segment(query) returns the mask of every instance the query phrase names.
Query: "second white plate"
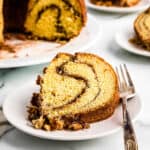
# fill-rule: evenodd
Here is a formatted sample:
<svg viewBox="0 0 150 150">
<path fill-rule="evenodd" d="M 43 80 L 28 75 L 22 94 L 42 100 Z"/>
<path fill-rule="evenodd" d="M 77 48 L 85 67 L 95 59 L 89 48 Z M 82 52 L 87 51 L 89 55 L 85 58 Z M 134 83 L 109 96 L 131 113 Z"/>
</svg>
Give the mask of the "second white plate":
<svg viewBox="0 0 150 150">
<path fill-rule="evenodd" d="M 150 1 L 148 0 L 142 0 L 139 2 L 140 3 L 136 5 L 131 7 L 113 7 L 99 6 L 95 5 L 90 2 L 90 0 L 86 0 L 86 5 L 90 8 L 100 11 L 110 12 L 117 13 L 131 13 L 144 10 L 150 6 Z"/>
<path fill-rule="evenodd" d="M 150 51 L 144 49 L 140 47 L 136 46 L 130 42 L 129 43 L 129 39 L 133 38 L 135 35 L 135 33 L 133 27 L 133 21 L 131 21 L 130 24 L 129 24 L 117 33 L 116 32 L 115 38 L 118 45 L 124 49 L 121 50 L 125 50 L 132 53 L 143 56 L 150 57 Z"/>
</svg>

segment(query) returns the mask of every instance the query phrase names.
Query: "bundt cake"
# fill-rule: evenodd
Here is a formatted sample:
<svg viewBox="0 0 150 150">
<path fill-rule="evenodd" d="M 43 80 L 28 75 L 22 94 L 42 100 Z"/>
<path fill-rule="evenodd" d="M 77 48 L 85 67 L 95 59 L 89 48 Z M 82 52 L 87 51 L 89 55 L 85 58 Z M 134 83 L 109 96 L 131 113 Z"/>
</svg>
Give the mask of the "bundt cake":
<svg viewBox="0 0 150 150">
<path fill-rule="evenodd" d="M 29 114 L 28 118 L 32 123 L 33 127 L 40 129 L 50 130 L 54 130 L 69 129 L 76 130 L 88 127 L 87 123 L 95 122 L 100 120 L 104 120 L 113 114 L 118 103 L 119 98 L 118 95 L 118 86 L 116 74 L 111 66 L 101 58 L 95 55 L 86 53 L 77 53 L 73 55 L 65 53 L 59 53 L 51 62 L 48 67 L 44 69 L 44 74 L 38 77 L 37 83 L 40 85 L 40 93 L 34 93 L 31 102 L 31 104 L 28 109 Z"/>
<path fill-rule="evenodd" d="M 84 0 L 25 0 L 21 1 L 17 0 L 0 0 L 0 42 L 3 42 L 4 37 L 3 32 L 23 32 L 31 36 L 29 38 L 38 39 L 54 40 L 61 41 L 66 41 L 79 34 L 83 26 L 85 25 L 86 21 L 86 9 L 85 5 Z"/>
<path fill-rule="evenodd" d="M 148 8 L 148 9 L 140 14 L 139 14 L 134 23 L 134 27 L 136 35 L 135 41 L 138 41 L 136 42 L 145 48 L 145 49 L 150 50 L 150 8 Z"/>
<path fill-rule="evenodd" d="M 89 0 L 94 4 L 104 6 L 114 6 L 129 7 L 137 4 L 140 0 Z"/>
</svg>

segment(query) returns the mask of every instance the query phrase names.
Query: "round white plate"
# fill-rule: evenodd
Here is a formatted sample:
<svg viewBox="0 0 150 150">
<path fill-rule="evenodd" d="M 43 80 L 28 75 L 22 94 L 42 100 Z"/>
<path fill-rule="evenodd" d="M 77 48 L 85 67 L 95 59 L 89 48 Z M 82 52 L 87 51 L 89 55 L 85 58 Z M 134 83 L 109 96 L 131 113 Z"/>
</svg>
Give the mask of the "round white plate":
<svg viewBox="0 0 150 150">
<path fill-rule="evenodd" d="M 51 42 L 46 42 L 40 41 L 33 43 L 31 42 L 30 44 L 23 41 L 23 48 L 22 47 L 18 47 L 23 49 L 16 53 L 17 57 L 15 58 L 4 59 L 0 60 L 0 68 L 6 68 L 19 67 L 33 65 L 49 62 L 56 54 L 56 53 L 61 52 L 66 52 L 73 53 L 79 51 L 84 51 L 88 49 L 90 47 L 98 40 L 99 40 L 102 33 L 102 28 L 101 24 L 98 23 L 95 18 L 89 15 L 88 14 L 88 18 L 86 26 L 83 28 L 79 36 L 76 37 L 70 41 L 66 44 L 65 45 L 61 45 L 57 43 Z M 15 41 L 11 40 L 13 41 L 7 41 L 10 43 L 16 44 L 20 42 L 21 41 Z M 3 55 L 0 51 L 0 56 Z M 24 46 L 25 44 L 26 46 L 25 48 Z M 11 54 L 10 57 L 12 57 Z"/>
<path fill-rule="evenodd" d="M 101 11 L 109 12 L 118 13 L 131 13 L 144 10 L 150 6 L 150 0 L 141 0 L 137 5 L 130 7 L 113 7 L 99 6 L 95 5 L 90 2 L 90 0 L 86 0 L 86 5 L 90 8 Z"/>
<path fill-rule="evenodd" d="M 130 41 L 129 43 L 129 39 L 133 38 L 135 35 L 135 33 L 133 27 L 133 23 L 128 24 L 124 29 L 123 27 L 117 34 L 116 32 L 115 38 L 118 45 L 124 49 L 121 50 L 125 50 L 127 51 L 138 55 L 150 57 L 150 51 L 148 51 L 131 43 Z"/>
<path fill-rule="evenodd" d="M 32 93 L 35 92 L 39 91 L 39 89 L 36 84 L 31 83 L 30 84 L 23 86 L 23 87 L 13 91 L 6 99 L 4 102 L 3 106 L 3 110 L 6 117 L 9 122 L 14 126 L 20 130 L 28 134 L 38 137 L 46 139 L 61 140 L 67 141 L 76 140 L 85 140 L 90 139 L 107 136 L 116 132 L 120 129 L 121 129 L 122 115 L 122 111 L 121 106 L 118 106 L 118 107 L 113 115 L 109 119 L 95 123 L 91 124 L 91 127 L 88 129 L 86 129 L 78 131 L 44 131 L 39 129 L 35 129 L 32 127 L 28 125 L 27 114 L 27 106 L 28 106 L 32 96 Z M 132 120 L 136 119 L 141 109 L 141 103 L 139 97 L 136 97 L 128 102 L 128 109 L 130 113 Z"/>
</svg>

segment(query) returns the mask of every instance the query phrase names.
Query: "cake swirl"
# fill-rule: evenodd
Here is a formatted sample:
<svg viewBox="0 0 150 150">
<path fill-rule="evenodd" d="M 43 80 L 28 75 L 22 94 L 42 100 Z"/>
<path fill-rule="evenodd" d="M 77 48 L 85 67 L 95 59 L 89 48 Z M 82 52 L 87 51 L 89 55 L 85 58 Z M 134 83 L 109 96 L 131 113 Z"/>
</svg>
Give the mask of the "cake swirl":
<svg viewBox="0 0 150 150">
<path fill-rule="evenodd" d="M 145 12 L 141 13 L 136 19 L 134 23 L 134 28 L 138 39 L 143 46 L 146 47 L 147 50 L 150 50 L 150 8 L 148 8 Z"/>
<path fill-rule="evenodd" d="M 31 102 L 32 106 L 29 110 L 29 118 L 33 124 L 34 127 L 39 128 L 44 128 L 45 120 L 49 120 L 49 126 L 53 126 L 51 122 L 55 120 L 55 124 L 57 124 L 56 121 L 60 122 L 60 120 L 64 123 L 61 129 L 65 128 L 70 129 L 75 121 L 82 129 L 86 123 L 93 122 L 105 119 L 112 115 L 115 109 L 118 102 L 118 88 L 116 76 L 112 68 L 103 60 L 96 56 L 91 54 L 81 53 L 77 53 L 73 55 L 62 53 L 60 53 L 53 59 L 51 63 L 45 71 L 44 75 L 38 81 L 39 86 L 40 84 L 41 89 L 39 94 L 35 94 Z M 41 126 L 39 126 L 39 122 L 43 122 Z M 37 107 L 37 111 L 32 107 Z M 58 129 L 56 126 L 52 129 Z M 42 121 L 40 120 L 42 115 Z M 69 124 L 67 123 L 69 119 Z"/>
<path fill-rule="evenodd" d="M 39 38 L 50 40 L 56 40 L 60 41 L 64 40 L 66 41 L 79 34 L 79 33 L 81 29 L 84 25 L 86 21 L 86 16 L 84 3 L 83 1 L 79 1 L 73 0 L 72 1 L 66 0 L 51 0 L 47 1 L 43 0 L 31 0 L 29 4 L 29 7 L 26 20 L 24 25 L 26 30 L 26 31 Z"/>
</svg>

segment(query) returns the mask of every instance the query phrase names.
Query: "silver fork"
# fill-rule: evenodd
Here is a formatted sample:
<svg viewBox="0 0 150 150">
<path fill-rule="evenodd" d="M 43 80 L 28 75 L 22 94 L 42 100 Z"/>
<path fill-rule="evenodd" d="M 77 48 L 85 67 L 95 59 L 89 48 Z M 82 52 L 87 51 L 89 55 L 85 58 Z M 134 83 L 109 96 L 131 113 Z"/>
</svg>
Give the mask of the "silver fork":
<svg viewBox="0 0 150 150">
<path fill-rule="evenodd" d="M 127 68 L 125 64 L 124 64 L 117 67 L 116 68 L 116 72 L 118 77 L 119 83 L 119 88 L 120 96 L 122 104 L 123 116 L 123 122 L 124 138 L 124 142 L 125 150 L 138 150 L 138 146 L 135 133 L 130 116 L 130 115 L 127 108 L 127 101 L 129 98 L 133 98 L 136 94 L 134 85 L 131 78 Z"/>
</svg>

